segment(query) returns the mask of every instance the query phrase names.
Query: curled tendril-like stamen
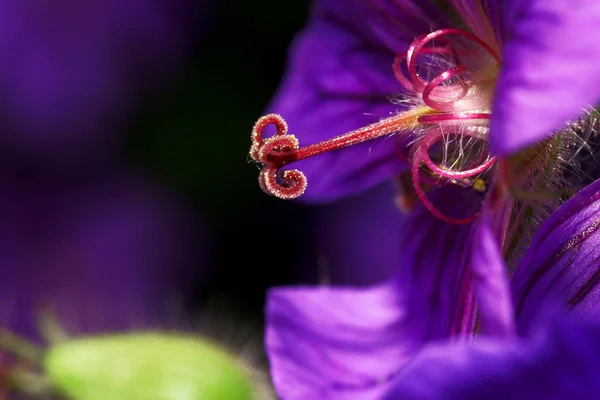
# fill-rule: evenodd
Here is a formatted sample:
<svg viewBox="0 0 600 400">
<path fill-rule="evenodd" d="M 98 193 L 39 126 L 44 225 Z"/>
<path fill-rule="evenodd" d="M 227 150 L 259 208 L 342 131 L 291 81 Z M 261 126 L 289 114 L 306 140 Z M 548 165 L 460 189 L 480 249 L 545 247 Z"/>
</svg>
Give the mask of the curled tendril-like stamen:
<svg viewBox="0 0 600 400">
<path fill-rule="evenodd" d="M 451 111 L 454 107 L 456 100 L 464 97 L 467 93 L 468 89 L 464 86 L 459 87 L 457 91 L 453 91 L 453 97 L 447 100 L 447 96 L 444 96 L 445 100 L 434 100 L 431 96 L 434 90 L 441 88 L 442 83 L 460 75 L 469 69 L 464 65 L 459 65 L 459 66 L 451 68 L 443 72 L 428 83 L 423 90 L 422 97 L 425 104 L 432 108 L 442 111 Z M 446 87 L 444 91 L 448 91 Z"/>
<path fill-rule="evenodd" d="M 460 77 L 468 72 L 468 67 L 461 62 L 461 55 L 466 54 L 457 50 L 446 37 L 450 35 L 457 35 L 471 40 L 488 52 L 496 61 L 500 61 L 499 55 L 488 44 L 469 32 L 458 29 L 443 29 L 416 38 L 410 46 L 406 54 L 394 59 L 393 70 L 398 81 L 407 89 L 419 95 L 427 106 L 443 113 L 432 113 L 418 117 L 419 124 L 436 126 L 439 128 L 430 130 L 422 139 L 413 145 L 410 162 L 413 185 L 417 196 L 428 210 L 437 217 L 447 222 L 455 224 L 471 223 L 479 214 L 463 219 L 457 219 L 444 215 L 428 199 L 421 185 L 422 182 L 437 187 L 478 175 L 491 168 L 496 162 L 495 157 L 489 157 L 473 168 L 458 171 L 442 167 L 434 163 L 429 154 L 430 147 L 442 139 L 444 135 L 441 127 L 448 127 L 452 132 L 460 121 L 462 129 L 451 134 L 477 137 L 477 126 L 486 125 L 490 117 L 489 113 L 454 112 L 457 103 L 469 95 L 470 81 L 464 80 L 445 86 L 441 86 L 446 82 Z M 417 72 L 417 59 L 421 54 L 446 55 L 451 54 L 455 66 L 447 69 L 429 81 L 425 81 Z M 434 39 L 442 40 L 445 46 L 424 47 Z M 423 174 L 422 165 L 430 169 L 437 181 Z M 401 67 L 405 59 L 408 76 L 403 73 Z M 472 126 L 465 126 L 464 122 L 471 122 Z"/>
<path fill-rule="evenodd" d="M 486 43 L 471 33 L 460 29 L 442 29 L 419 37 L 413 41 L 406 54 L 398 57 L 394 60 L 393 69 L 396 78 L 407 89 L 421 95 L 423 102 L 432 108 L 441 111 L 452 111 L 455 103 L 465 97 L 468 92 L 468 85 L 464 83 L 441 86 L 444 82 L 462 75 L 468 71 L 467 66 L 461 63 L 460 57 L 461 53 L 457 50 L 446 40 L 448 44 L 444 47 L 433 47 L 425 48 L 426 44 L 435 39 L 444 39 L 448 35 L 458 35 L 466 38 L 474 42 L 484 49 L 498 62 L 500 61 L 498 54 Z M 422 54 L 448 54 L 452 54 L 455 66 L 444 71 L 429 82 L 420 77 L 417 71 L 417 57 Z M 408 72 L 407 78 L 401 70 L 401 64 L 405 59 Z"/>
<path fill-rule="evenodd" d="M 304 174 L 297 170 L 289 170 L 279 172 L 279 168 L 294 160 L 295 153 L 299 150 L 299 143 L 294 135 L 289 135 L 287 124 L 283 118 L 276 114 L 270 114 L 260 118 L 256 123 L 252 132 L 252 146 L 249 154 L 253 160 L 264 165 L 259 176 L 259 183 L 262 190 L 269 194 L 286 200 L 297 198 L 305 192 L 307 184 L 307 180 Z M 275 135 L 269 138 L 263 138 L 263 130 L 270 125 L 275 125 L 276 129 Z"/>
<path fill-rule="evenodd" d="M 425 45 L 431 41 L 437 38 L 448 35 L 457 35 L 465 37 L 473 41 L 482 47 L 499 63 L 500 59 L 497 53 L 486 43 L 471 33 L 460 29 L 443 29 L 431 33 L 414 41 L 409 48 L 406 56 L 408 72 L 412 82 L 414 90 L 422 93 L 428 83 L 417 74 L 417 57 L 422 51 Z"/>
<path fill-rule="evenodd" d="M 421 185 L 419 178 L 419 166 L 417 163 L 413 163 L 411 167 L 411 171 L 413 182 L 413 186 L 417 196 L 423 205 L 435 216 L 441 220 L 449 223 L 458 225 L 463 224 L 467 224 L 472 222 L 478 218 L 480 214 L 478 213 L 468 218 L 462 219 L 458 219 L 451 217 L 445 215 L 430 202 L 425 193 Z"/>
<path fill-rule="evenodd" d="M 399 132 L 409 133 L 417 127 L 432 127 L 424 136 L 408 145 L 408 156 L 404 155 L 404 151 L 399 152 L 411 167 L 410 174 L 416 196 L 436 217 L 454 224 L 468 223 L 477 218 L 479 214 L 463 219 L 455 219 L 441 213 L 427 198 L 421 184 L 436 187 L 452 184 L 475 188 L 476 180 L 470 179 L 490 169 L 497 160 L 488 155 L 469 161 L 467 170 L 455 170 L 438 165 L 430 158 L 429 149 L 447 134 L 458 136 L 462 135 L 483 139 L 482 127 L 487 125 L 491 114 L 481 110 L 482 91 L 476 86 L 478 78 L 468 75 L 469 69 L 461 59 L 465 55 L 479 55 L 469 49 L 459 51 L 448 38 L 449 35 L 456 35 L 474 42 L 499 62 L 500 58 L 493 48 L 470 32 L 457 29 L 443 29 L 419 37 L 411 44 L 406 54 L 396 57 L 393 64 L 393 72 L 399 82 L 408 90 L 420 96 L 425 106 L 415 108 L 331 139 L 304 147 L 300 146 L 295 136 L 288 133 L 287 123 L 277 114 L 266 115 L 257 121 L 252 132 L 251 159 L 263 165 L 259 178 L 260 187 L 267 193 L 283 199 L 293 199 L 303 194 L 307 186 L 307 178 L 301 171 L 281 168 L 289 164 L 310 157 Z M 443 56 L 448 59 L 448 68 L 427 82 L 417 73 L 417 59 L 420 55 Z M 272 137 L 263 138 L 263 130 L 269 125 L 275 125 L 276 131 Z M 435 39 L 440 42 L 441 46 L 425 46 Z M 401 69 L 404 61 L 407 75 Z M 469 113 L 469 109 L 478 110 Z"/>
<path fill-rule="evenodd" d="M 264 167 L 261 171 L 259 177 L 259 183 L 262 190 L 266 193 L 285 200 L 293 199 L 299 197 L 305 192 L 307 185 L 307 180 L 304 174 L 298 170 L 287 170 L 278 172 L 277 168 L 271 167 Z"/>
<path fill-rule="evenodd" d="M 472 177 L 480 174 L 491 168 L 496 161 L 495 157 L 489 157 L 479 165 L 466 170 L 453 170 L 441 167 L 433 162 L 429 154 L 429 149 L 436 143 L 448 135 L 465 136 L 481 139 L 482 135 L 477 126 L 464 127 L 450 126 L 450 131 L 446 130 L 445 132 L 441 126 L 436 129 L 432 129 L 423 137 L 413 150 L 411 165 L 411 173 L 414 187 L 416 194 L 426 208 L 435 216 L 444 221 L 454 224 L 466 224 L 471 222 L 478 218 L 479 213 L 467 218 L 461 219 L 453 218 L 445 215 L 430 202 L 425 193 L 421 185 L 423 179 L 420 173 L 421 164 L 425 165 L 433 172 L 442 179 L 441 184 L 432 184 L 431 179 L 426 182 L 433 186 L 441 186 L 450 181 Z"/>
<path fill-rule="evenodd" d="M 401 66 L 403 62 L 407 59 L 407 53 L 400 55 L 396 56 L 393 62 L 393 66 L 392 66 L 394 75 L 399 82 L 408 90 L 417 92 L 411 80 L 408 79 L 402 71 Z M 421 53 L 428 54 L 432 54 L 455 55 L 454 59 L 457 64 L 459 59 L 452 46 L 447 46 L 445 47 L 431 47 L 422 49 Z"/>
<path fill-rule="evenodd" d="M 282 117 L 276 114 L 271 114 L 261 117 L 256 123 L 252 132 L 252 145 L 250 151 L 250 155 L 253 160 L 264 165 L 259 180 L 262 189 L 267 193 L 283 199 L 293 199 L 303 194 L 307 185 L 307 178 L 300 170 L 292 170 L 278 171 L 282 167 L 297 161 L 327 152 L 339 149 L 398 132 L 405 132 L 417 126 L 419 116 L 424 113 L 423 107 L 381 120 L 375 123 L 328 140 L 300 148 L 298 141 L 294 135 L 288 134 L 287 124 Z M 276 132 L 274 136 L 264 139 L 263 134 L 264 129 L 271 124 L 276 126 Z"/>
<path fill-rule="evenodd" d="M 269 125 L 274 124 L 277 130 L 274 136 L 279 136 L 286 135 L 288 131 L 288 127 L 286 122 L 279 114 L 268 114 L 258 119 L 253 128 L 251 136 L 252 146 L 250 152 L 251 158 L 256 162 L 262 162 L 259 155 L 259 152 L 264 145 L 265 141 L 262 136 L 263 130 Z"/>
<path fill-rule="evenodd" d="M 434 129 L 421 140 L 419 148 L 426 150 L 421 152 L 421 161 L 435 173 L 447 179 L 468 178 L 482 173 L 492 167 L 495 162 L 495 157 L 490 157 L 478 166 L 467 170 L 459 170 L 459 171 L 443 168 L 434 163 L 427 150 L 449 133 L 445 132 L 441 129 Z M 452 134 L 464 136 L 469 136 L 474 138 L 481 139 L 481 135 L 476 127 L 468 127 L 467 129 L 463 128 L 458 133 L 450 132 Z"/>
</svg>

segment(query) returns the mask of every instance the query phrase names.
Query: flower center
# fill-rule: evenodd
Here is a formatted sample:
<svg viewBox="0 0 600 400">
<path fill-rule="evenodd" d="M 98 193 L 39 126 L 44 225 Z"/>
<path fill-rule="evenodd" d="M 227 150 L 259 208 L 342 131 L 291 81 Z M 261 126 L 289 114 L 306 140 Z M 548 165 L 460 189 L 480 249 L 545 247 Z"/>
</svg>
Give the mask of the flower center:
<svg viewBox="0 0 600 400">
<path fill-rule="evenodd" d="M 485 176 L 497 161 L 488 153 L 487 146 L 488 123 L 491 115 L 490 101 L 498 72 L 500 59 L 498 54 L 486 43 L 471 33 L 460 29 L 443 29 L 419 37 L 413 41 L 406 54 L 396 57 L 393 64 L 393 71 L 397 79 L 416 100 L 416 106 L 406 111 L 359 129 L 310 146 L 301 147 L 295 136 L 287 133 L 287 125 L 281 116 L 274 114 L 266 115 L 258 120 L 252 132 L 251 158 L 263 166 L 259 179 L 261 187 L 265 192 L 283 199 L 293 199 L 303 194 L 308 183 L 303 172 L 293 169 L 280 170 L 284 166 L 309 157 L 396 133 L 402 133 L 401 140 L 410 139 L 407 154 L 403 154 L 410 167 L 413 187 L 418 198 L 435 216 L 450 223 L 459 224 L 472 222 L 478 215 L 463 219 L 455 219 L 440 212 L 428 199 L 422 185 L 438 187 L 452 185 L 470 187 L 479 192 L 485 192 L 487 186 Z M 277 130 L 274 136 L 263 139 L 263 131 L 269 124 L 274 124 Z M 427 81 L 423 76 L 435 76 Z"/>
</svg>

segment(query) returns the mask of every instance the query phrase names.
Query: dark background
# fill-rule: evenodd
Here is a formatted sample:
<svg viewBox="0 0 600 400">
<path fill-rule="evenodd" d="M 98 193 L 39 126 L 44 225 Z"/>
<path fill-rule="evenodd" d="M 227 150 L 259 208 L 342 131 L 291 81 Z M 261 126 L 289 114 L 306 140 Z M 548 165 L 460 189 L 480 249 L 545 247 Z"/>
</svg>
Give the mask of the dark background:
<svg viewBox="0 0 600 400">
<path fill-rule="evenodd" d="M 240 1 L 216 1 L 205 8 L 196 44 L 181 74 L 163 90 L 145 101 L 136 118 L 135 129 L 129 139 L 127 156 L 159 178 L 164 183 L 189 199 L 202 214 L 209 232 L 210 252 L 209 270 L 188 294 L 188 302 L 192 308 L 201 308 L 209 301 L 216 298 L 227 304 L 228 313 L 242 314 L 249 319 L 261 319 L 266 289 L 270 286 L 298 282 L 312 275 L 302 272 L 302 268 L 317 263 L 307 242 L 310 220 L 306 208 L 270 197 L 261 192 L 257 182 L 258 167 L 249 161 L 250 131 L 255 121 L 263 113 L 283 74 L 290 42 L 304 24 L 308 11 L 308 1 L 285 3 L 273 0 L 250 2 Z"/>
<path fill-rule="evenodd" d="M 39 310 L 51 308 L 72 333 L 130 329 L 139 322 L 161 327 L 175 322 L 177 329 L 195 329 L 194 320 L 203 320 L 205 326 L 222 319 L 225 331 L 252 325 L 257 341 L 261 343 L 266 293 L 272 286 L 310 284 L 369 284 L 382 280 L 397 264 L 396 249 L 400 224 L 391 183 L 330 205 L 307 206 L 265 195 L 258 186 L 259 166 L 249 160 L 251 128 L 265 111 L 285 72 L 290 43 L 306 23 L 310 1 L 285 4 L 272 0 L 249 2 L 238 0 L 94 0 L 56 4 L 43 0 L 20 2 L 13 0 L 1 4 L 0 52 L 7 54 L 0 66 L 0 312 L 0 325 L 39 340 Z"/>
</svg>

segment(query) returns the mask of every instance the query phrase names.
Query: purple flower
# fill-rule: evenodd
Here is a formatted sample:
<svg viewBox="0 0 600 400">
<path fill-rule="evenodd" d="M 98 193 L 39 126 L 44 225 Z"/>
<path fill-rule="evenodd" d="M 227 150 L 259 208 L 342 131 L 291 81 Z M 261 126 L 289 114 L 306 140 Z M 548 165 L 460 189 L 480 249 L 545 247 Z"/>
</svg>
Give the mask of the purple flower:
<svg viewBox="0 0 600 400">
<path fill-rule="evenodd" d="M 600 350 L 597 346 L 600 330 L 600 319 L 585 323 L 574 317 L 561 317 L 549 326 L 542 322 L 550 310 L 567 307 L 588 314 L 598 312 L 596 305 L 600 291 L 596 250 L 599 239 L 600 181 L 596 181 L 562 206 L 541 226 L 524 258 L 509 283 L 506 278 L 504 262 L 486 214 L 476 233 L 471 225 L 451 225 L 436 219 L 421 205 L 409 217 L 405 232 L 401 266 L 394 280 L 367 289 L 320 287 L 276 288 L 270 292 L 267 305 L 268 325 L 266 340 L 273 380 L 280 396 L 285 399 L 327 398 L 362 399 L 392 398 L 423 399 L 502 398 L 501 394 L 516 398 L 593 398 L 600 395 L 600 387 L 595 384 L 600 370 Z M 474 238 L 472 247 L 456 246 L 470 242 L 461 239 L 472 234 Z M 435 236 L 435 243 L 423 240 Z M 576 367 L 577 373 L 568 370 Z"/>
<path fill-rule="evenodd" d="M 165 318 L 178 310 L 171 309 L 186 288 L 186 283 L 200 277 L 198 265 L 201 261 L 197 250 L 203 239 L 182 202 L 166 191 L 136 174 L 125 171 L 115 171 L 117 175 L 95 176 L 77 182 L 43 178 L 42 182 L 3 176 L 1 210 L 3 224 L 0 230 L 1 294 L 0 318 L 4 327 L 29 335 L 39 333 L 36 319 L 40 311 L 50 309 L 70 332 L 77 333 L 130 328 L 134 325 L 168 323 Z"/>
<path fill-rule="evenodd" d="M 167 1 L 159 0 L 88 1 L 82 2 L 65 1 L 59 4 L 46 0 L 20 1 L 2 0 L 0 4 L 0 51 L 4 60 L 0 67 L 0 83 L 3 101 L 0 105 L 2 124 L 2 147 L 30 156 L 52 156 L 53 161 L 60 160 L 66 155 L 74 157 L 99 153 L 97 145 L 109 145 L 114 142 L 125 113 L 132 110 L 142 88 L 156 87 L 182 56 L 188 40 L 190 24 L 195 11 L 188 0 Z"/>
<path fill-rule="evenodd" d="M 267 342 L 275 385 L 283 398 L 421 398 L 418 389 L 432 379 L 430 398 L 457 398 L 462 393 L 494 397 L 494 382 L 513 379 L 510 368 L 531 368 L 532 374 L 560 374 L 560 368 L 581 361 L 582 374 L 593 377 L 600 362 L 598 351 L 593 349 L 598 322 L 583 323 L 566 317 L 549 323 L 563 333 L 544 337 L 548 324 L 536 324 L 553 304 L 593 313 L 598 281 L 594 246 L 597 240 L 598 181 L 573 197 L 550 216 L 533 237 L 539 220 L 544 218 L 571 194 L 563 173 L 595 121 L 584 110 L 600 99 L 600 50 L 593 49 L 600 25 L 600 8 L 591 0 L 572 3 L 564 0 L 504 1 L 449 0 L 445 13 L 429 2 L 342 1 L 316 1 L 309 25 L 293 45 L 288 73 L 270 109 L 277 113 L 260 118 L 253 130 L 251 157 L 263 165 L 259 180 L 264 191 L 284 199 L 301 196 L 312 202 L 330 201 L 359 192 L 387 179 L 401 178 L 408 206 L 420 200 L 407 217 L 399 245 L 401 257 L 396 278 L 372 288 L 303 288 L 273 289 L 269 296 Z M 557 376 L 554 386 L 534 381 L 528 393 L 515 384 L 512 395 L 529 393 L 532 399 L 550 393 L 557 398 L 575 398 L 582 388 L 576 380 L 561 385 Z M 433 361 L 449 367 L 448 377 L 463 378 L 458 383 L 439 374 L 428 376 Z M 497 369 L 478 382 L 475 369 L 497 361 Z M 574 351 L 564 366 L 560 364 L 560 351 Z M 271 124 L 278 130 L 271 138 L 262 132 Z M 516 272 L 508 282 L 505 259 Z M 289 136 L 287 123 L 301 134 Z M 475 336 L 485 342 L 482 347 L 472 343 Z M 594 385 L 586 397 L 599 396 Z M 549 353 L 547 371 L 541 354 Z M 587 342 L 590 351 L 581 351 Z"/>
<path fill-rule="evenodd" d="M 571 316 L 556 316 L 529 337 L 512 340 L 493 340 L 486 338 L 478 341 L 477 345 L 461 344 L 452 346 L 433 344 L 424 349 L 402 372 L 397 384 L 386 396 L 391 399 L 434 400 L 517 399 L 545 399 L 554 400 L 595 398 L 600 392 L 599 378 L 600 342 L 600 324 L 597 319 Z"/>
<path fill-rule="evenodd" d="M 487 156 L 488 140 L 495 155 L 511 155 L 562 130 L 568 120 L 582 115 L 585 108 L 600 98 L 599 84 L 600 51 L 592 49 L 595 34 L 581 35 L 582 29 L 594 33 L 600 16 L 594 0 L 580 1 L 575 8 L 564 0 L 503 3 L 502 8 L 496 1 L 460 0 L 448 1 L 448 8 L 468 31 L 456 29 L 449 18 L 427 2 L 389 2 L 378 0 L 344 2 L 326 0 L 315 2 L 310 22 L 296 40 L 292 49 L 289 69 L 280 90 L 270 108 L 284 117 L 297 135 L 285 135 L 288 126 L 276 116 L 268 116 L 260 120 L 254 130 L 252 157 L 265 166 L 261 178 L 265 191 L 286 199 L 304 194 L 307 201 L 330 201 L 365 189 L 395 176 L 410 164 L 416 192 L 427 205 L 427 198 L 419 188 L 425 181 L 440 186 L 454 183 L 479 188 L 477 177 L 486 173 L 495 179 L 493 156 Z M 543 163 L 539 158 L 525 166 L 512 159 L 506 159 L 504 171 L 518 176 L 505 176 L 501 183 L 521 184 L 533 177 L 532 166 Z M 278 137 L 267 140 L 261 136 L 267 124 L 279 124 Z M 546 146 L 536 150 L 555 160 L 564 156 L 563 151 Z M 448 148 L 438 157 L 434 153 L 443 141 Z M 298 170 L 276 171 L 292 163 L 298 166 Z M 547 97 L 569 99 L 565 101 L 544 101 Z M 331 138 L 350 130 L 355 130 L 341 138 Z M 403 156 L 400 147 L 409 148 Z M 353 145 L 340 151 L 331 151 Z"/>
</svg>

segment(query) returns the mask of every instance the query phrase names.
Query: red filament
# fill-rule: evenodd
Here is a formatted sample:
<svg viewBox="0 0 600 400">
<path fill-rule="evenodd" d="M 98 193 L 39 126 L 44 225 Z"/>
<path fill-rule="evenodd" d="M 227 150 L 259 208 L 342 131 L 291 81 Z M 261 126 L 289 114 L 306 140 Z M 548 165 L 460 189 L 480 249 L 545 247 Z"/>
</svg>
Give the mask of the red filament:
<svg viewBox="0 0 600 400">
<path fill-rule="evenodd" d="M 495 157 L 482 156 L 479 165 L 470 162 L 466 170 L 456 170 L 437 165 L 428 153 L 433 145 L 448 137 L 467 137 L 485 140 L 485 131 L 490 114 L 486 112 L 466 112 L 460 109 L 461 100 L 474 97 L 476 105 L 478 93 L 469 90 L 476 82 L 469 78 L 469 69 L 463 61 L 463 56 L 477 54 L 470 50 L 458 50 L 447 37 L 453 35 L 465 38 L 482 48 L 499 63 L 500 57 L 489 45 L 471 33 L 460 29 L 443 29 L 419 37 L 412 43 L 406 53 L 395 58 L 393 65 L 393 73 L 401 85 L 421 98 L 425 106 L 413 109 L 331 139 L 304 147 L 300 146 L 295 136 L 288 133 L 287 123 L 278 114 L 270 114 L 260 118 L 256 123 L 252 132 L 252 145 L 250 153 L 253 160 L 263 165 L 259 179 L 261 188 L 267 193 L 285 199 L 293 199 L 303 194 L 307 186 L 307 179 L 303 173 L 295 169 L 281 169 L 291 163 L 330 151 L 336 150 L 398 132 L 410 133 L 417 127 L 431 127 L 419 139 L 412 142 L 407 160 L 410 166 L 413 184 L 416 194 L 426 208 L 439 218 L 450 223 L 460 224 L 472 222 L 478 215 L 462 219 L 456 219 L 444 215 L 429 201 L 422 187 L 421 181 L 433 187 L 454 184 L 469 186 L 472 178 L 484 173 L 495 164 Z M 427 82 L 417 72 L 418 58 L 423 55 L 446 57 L 452 65 Z M 263 131 L 269 125 L 275 125 L 276 131 L 272 137 L 264 138 Z M 428 46 L 435 38 L 442 46 Z M 407 75 L 401 70 L 404 61 Z M 426 174 L 423 168 L 428 169 L 433 176 Z"/>
</svg>

